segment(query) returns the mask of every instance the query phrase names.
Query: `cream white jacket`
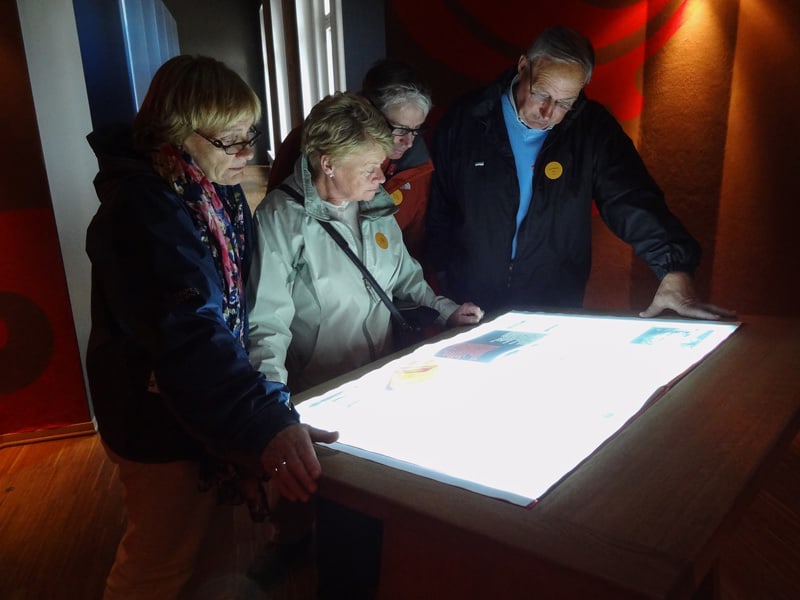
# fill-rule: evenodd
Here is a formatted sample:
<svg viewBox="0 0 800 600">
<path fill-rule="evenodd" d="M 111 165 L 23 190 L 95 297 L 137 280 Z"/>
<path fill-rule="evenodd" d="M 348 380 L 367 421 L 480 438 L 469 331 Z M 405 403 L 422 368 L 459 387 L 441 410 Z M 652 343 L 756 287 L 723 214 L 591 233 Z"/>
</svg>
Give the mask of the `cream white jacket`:
<svg viewBox="0 0 800 600">
<path fill-rule="evenodd" d="M 358 248 L 350 228 L 331 218 L 310 177 L 304 156 L 297 161 L 294 172 L 284 183 L 298 190 L 305 198 L 305 205 L 300 204 L 279 188 L 269 192 L 255 212 L 257 250 L 254 254 L 248 287 L 250 361 L 270 380 L 286 382 L 293 393 L 299 392 L 391 353 L 392 346 L 389 310 L 364 281 L 358 269 L 316 220 L 329 220 L 358 255 Z M 381 187 L 373 200 L 359 203 L 359 222 L 362 238 L 360 259 L 389 296 L 401 304 L 430 306 L 439 311 L 442 323 L 459 307 L 456 303 L 435 293 L 425 281 L 419 263 L 410 256 L 402 240 L 402 233 L 393 215 L 397 206 Z"/>
</svg>

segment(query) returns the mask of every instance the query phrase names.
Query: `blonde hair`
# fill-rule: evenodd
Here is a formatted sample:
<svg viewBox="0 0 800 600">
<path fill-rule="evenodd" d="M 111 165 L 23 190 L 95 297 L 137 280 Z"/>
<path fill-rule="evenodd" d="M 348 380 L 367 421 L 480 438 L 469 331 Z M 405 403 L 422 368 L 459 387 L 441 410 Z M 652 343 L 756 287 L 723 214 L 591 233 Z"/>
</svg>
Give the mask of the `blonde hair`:
<svg viewBox="0 0 800 600">
<path fill-rule="evenodd" d="M 384 116 L 366 98 L 351 92 L 337 92 L 324 98 L 314 106 L 305 121 L 301 144 L 303 153 L 307 156 L 309 168 L 313 177 L 317 177 L 321 171 L 320 163 L 322 155 L 328 155 L 334 161 L 351 155 L 372 144 L 378 144 L 388 155 L 393 147 L 393 137 Z"/>
<path fill-rule="evenodd" d="M 257 96 L 238 74 L 221 62 L 209 57 L 181 55 L 166 61 L 155 73 L 141 107 L 134 120 L 133 133 L 136 147 L 146 152 L 165 142 L 178 146 L 195 130 L 213 134 L 242 119 L 258 120 L 261 113 L 261 105 Z"/>
</svg>

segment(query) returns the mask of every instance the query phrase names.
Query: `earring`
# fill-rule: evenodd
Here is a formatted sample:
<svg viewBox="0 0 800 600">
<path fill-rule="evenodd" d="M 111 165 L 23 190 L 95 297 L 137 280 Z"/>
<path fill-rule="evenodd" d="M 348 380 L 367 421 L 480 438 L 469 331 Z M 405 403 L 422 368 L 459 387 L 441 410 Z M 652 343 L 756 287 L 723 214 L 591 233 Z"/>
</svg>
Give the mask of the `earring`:
<svg viewBox="0 0 800 600">
<path fill-rule="evenodd" d="M 328 173 L 328 177 L 332 179 L 334 177 L 334 173 L 332 171 Z"/>
</svg>

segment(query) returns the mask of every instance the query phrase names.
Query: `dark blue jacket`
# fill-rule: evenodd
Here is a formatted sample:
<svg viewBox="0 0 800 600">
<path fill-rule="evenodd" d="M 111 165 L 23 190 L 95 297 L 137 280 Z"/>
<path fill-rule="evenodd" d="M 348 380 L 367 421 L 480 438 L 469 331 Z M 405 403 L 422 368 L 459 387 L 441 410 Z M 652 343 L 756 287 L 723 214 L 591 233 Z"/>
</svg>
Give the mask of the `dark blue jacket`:
<svg viewBox="0 0 800 600">
<path fill-rule="evenodd" d="M 633 247 L 660 279 L 670 271 L 693 272 L 700 259 L 700 247 L 667 207 L 661 190 L 652 179 L 629 137 L 605 108 L 581 95 L 574 107 L 549 134 L 533 168 L 533 202 L 520 228 L 515 261 L 510 261 L 519 197 L 517 174 L 501 106 L 501 95 L 507 91 L 516 70 L 510 70 L 484 89 L 467 96 L 447 113 L 436 129 L 431 152 L 435 167 L 427 218 L 428 257 L 436 271 L 444 274 L 444 293 L 458 302 L 472 301 L 488 311 L 511 307 L 581 307 L 591 266 L 592 200 L 596 202 L 601 218 L 615 234 Z"/>
<path fill-rule="evenodd" d="M 200 240 L 190 215 L 181 198 L 152 170 L 149 158 L 136 155 L 130 149 L 129 132 L 109 131 L 92 133 L 88 138 L 98 158 L 100 170 L 94 182 L 101 204 L 88 229 L 86 248 L 92 264 L 92 324 L 86 361 L 93 408 L 103 441 L 116 453 L 130 460 L 147 463 L 200 458 L 206 453 L 234 460 L 253 460 L 280 430 L 299 421 L 284 385 L 267 381 L 253 366 L 221 316 L 222 280 L 206 245 Z M 241 272 L 248 273 L 252 220 L 240 186 L 216 186 L 223 201 L 244 203 L 248 236 Z M 155 376 L 157 391 L 150 385 L 151 373 Z"/>
</svg>

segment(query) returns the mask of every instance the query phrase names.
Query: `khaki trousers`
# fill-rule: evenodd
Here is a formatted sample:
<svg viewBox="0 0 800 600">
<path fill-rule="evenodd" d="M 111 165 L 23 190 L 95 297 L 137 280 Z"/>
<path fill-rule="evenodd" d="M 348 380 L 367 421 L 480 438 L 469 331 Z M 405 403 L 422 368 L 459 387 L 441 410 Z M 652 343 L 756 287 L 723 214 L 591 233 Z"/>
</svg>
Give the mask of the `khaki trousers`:
<svg viewBox="0 0 800 600">
<path fill-rule="evenodd" d="M 126 528 L 117 550 L 115 560 L 107 579 L 104 600 L 158 599 L 165 600 L 181 598 L 192 575 L 217 499 L 214 490 L 202 493 L 198 491 L 198 463 L 187 461 L 172 462 L 160 464 L 147 464 L 128 461 L 106 448 L 108 455 L 119 468 L 119 477 L 124 487 L 124 501 L 127 514 Z"/>
</svg>

